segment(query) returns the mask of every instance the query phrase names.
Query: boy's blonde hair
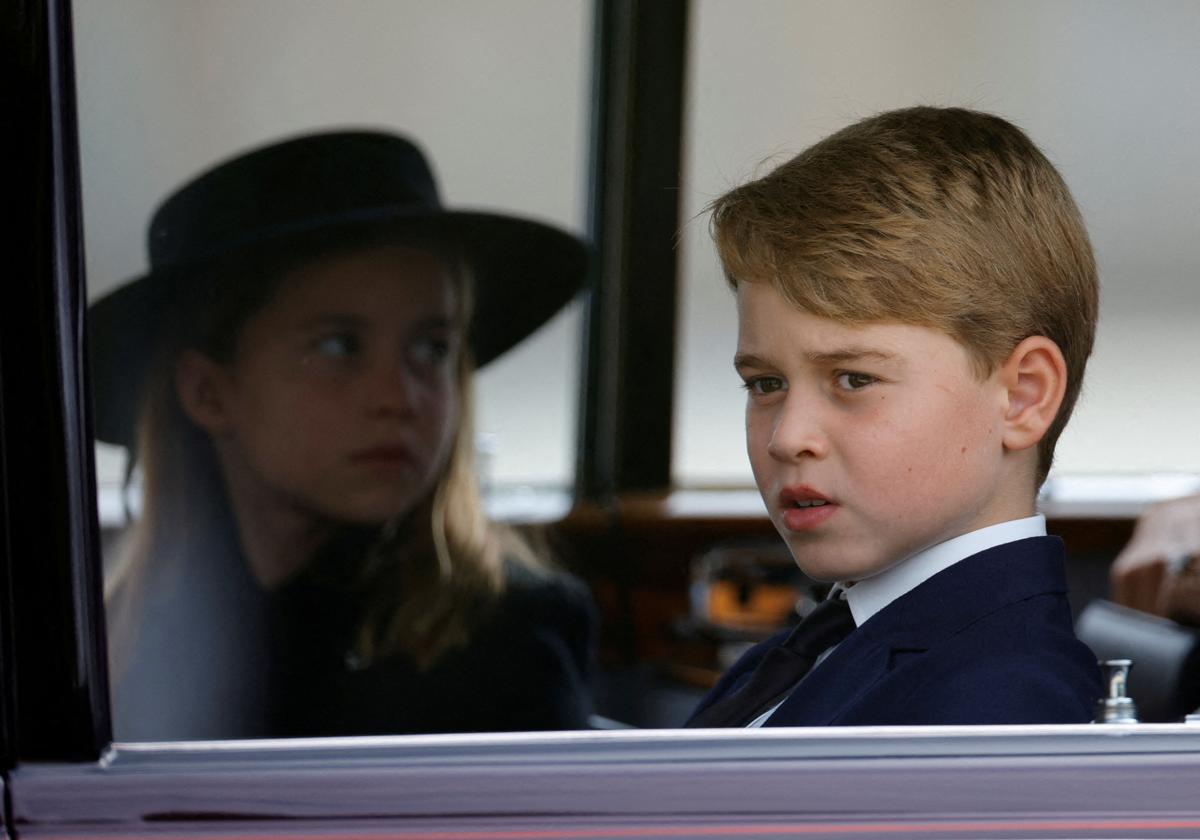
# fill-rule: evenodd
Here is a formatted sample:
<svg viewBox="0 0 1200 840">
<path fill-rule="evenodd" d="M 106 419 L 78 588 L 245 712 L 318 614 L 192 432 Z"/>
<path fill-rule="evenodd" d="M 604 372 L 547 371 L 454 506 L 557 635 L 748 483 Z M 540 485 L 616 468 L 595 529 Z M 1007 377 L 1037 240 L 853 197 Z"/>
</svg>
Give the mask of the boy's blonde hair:
<svg viewBox="0 0 1200 840">
<path fill-rule="evenodd" d="M 1048 474 L 1057 440 L 1073 409 L 1093 343 L 1098 311 L 1098 284 L 1094 257 L 1080 213 L 1059 173 L 1022 131 L 999 117 L 969 110 L 919 107 L 883 113 L 845 128 L 804 151 L 764 177 L 732 190 L 712 203 L 712 233 L 729 282 L 767 282 L 798 308 L 846 324 L 892 321 L 934 328 L 964 345 L 980 378 L 990 375 L 1023 339 L 1038 334 L 1054 340 L 1067 360 L 1067 388 L 1059 414 L 1039 445 L 1037 483 Z"/>
</svg>

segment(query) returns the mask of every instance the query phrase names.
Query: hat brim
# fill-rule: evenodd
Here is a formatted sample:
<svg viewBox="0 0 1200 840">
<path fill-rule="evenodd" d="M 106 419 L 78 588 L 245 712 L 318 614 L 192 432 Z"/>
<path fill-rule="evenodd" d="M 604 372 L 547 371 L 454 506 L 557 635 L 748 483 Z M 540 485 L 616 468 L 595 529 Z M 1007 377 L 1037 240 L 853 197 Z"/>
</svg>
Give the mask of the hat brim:
<svg viewBox="0 0 1200 840">
<path fill-rule="evenodd" d="M 376 208 L 367 214 L 318 220 L 304 226 L 276 232 L 280 241 L 314 231 L 351 230 L 365 225 L 385 229 L 394 223 L 401 232 L 417 231 L 454 245 L 465 255 L 473 276 L 474 306 L 469 342 L 477 367 L 489 363 L 543 325 L 582 289 L 590 264 L 589 248 L 580 239 L 549 225 L 517 217 L 472 211 L 411 212 L 403 209 Z M 138 412 L 149 368 L 154 359 L 164 312 L 177 285 L 169 280 L 196 270 L 197 265 L 177 265 L 144 274 L 92 303 L 88 313 L 95 438 L 130 448 L 134 447 Z M 251 244 L 258 245 L 271 240 L 259 237 Z"/>
</svg>

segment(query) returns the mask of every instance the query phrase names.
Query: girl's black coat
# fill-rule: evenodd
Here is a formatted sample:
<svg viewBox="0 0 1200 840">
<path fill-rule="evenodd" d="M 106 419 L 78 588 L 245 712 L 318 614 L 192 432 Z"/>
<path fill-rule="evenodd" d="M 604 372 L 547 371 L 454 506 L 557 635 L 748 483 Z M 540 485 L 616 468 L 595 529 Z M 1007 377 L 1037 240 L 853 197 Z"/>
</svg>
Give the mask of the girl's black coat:
<svg viewBox="0 0 1200 840">
<path fill-rule="evenodd" d="M 355 538 L 341 541 L 279 590 L 267 594 L 252 581 L 242 558 L 153 591 L 144 604 L 143 618 L 128 667 L 114 675 L 114 730 L 118 741 L 183 740 L 586 728 L 591 709 L 589 681 L 596 620 L 590 593 L 578 579 L 558 571 L 534 571 L 515 561 L 506 562 L 506 589 L 498 601 L 480 612 L 469 643 L 446 653 L 423 672 L 403 655 L 363 664 L 353 654 L 366 594 L 348 583 L 363 556 L 364 542 Z"/>
</svg>

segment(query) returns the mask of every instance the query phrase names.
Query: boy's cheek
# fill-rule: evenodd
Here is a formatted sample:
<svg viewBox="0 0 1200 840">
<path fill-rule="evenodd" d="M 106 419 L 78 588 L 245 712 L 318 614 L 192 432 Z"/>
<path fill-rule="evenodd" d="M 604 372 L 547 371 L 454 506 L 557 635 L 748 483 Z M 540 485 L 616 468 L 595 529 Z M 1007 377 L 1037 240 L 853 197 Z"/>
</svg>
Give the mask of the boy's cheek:
<svg viewBox="0 0 1200 840">
<path fill-rule="evenodd" d="M 765 501 L 770 488 L 773 461 L 768 448 L 770 441 L 769 437 L 746 428 L 746 456 L 750 462 L 750 471 L 754 476 L 755 484 Z"/>
<path fill-rule="evenodd" d="M 746 425 L 746 452 L 752 468 L 757 476 L 761 462 L 770 458 L 768 448 L 771 440 L 769 427 L 760 416 L 752 418 L 748 413 Z"/>
</svg>

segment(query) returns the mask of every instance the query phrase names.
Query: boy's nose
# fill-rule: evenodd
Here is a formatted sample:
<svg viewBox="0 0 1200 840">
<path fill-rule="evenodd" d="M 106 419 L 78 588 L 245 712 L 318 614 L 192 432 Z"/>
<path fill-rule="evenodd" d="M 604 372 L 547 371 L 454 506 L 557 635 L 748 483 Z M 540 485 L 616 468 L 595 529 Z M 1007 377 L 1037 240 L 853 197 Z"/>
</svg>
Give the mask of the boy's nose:
<svg viewBox="0 0 1200 840">
<path fill-rule="evenodd" d="M 829 444 L 820 415 L 811 404 L 802 404 L 800 400 L 789 395 L 775 419 L 767 452 L 774 458 L 781 461 L 791 461 L 806 457 L 822 458 L 828 453 Z"/>
</svg>

